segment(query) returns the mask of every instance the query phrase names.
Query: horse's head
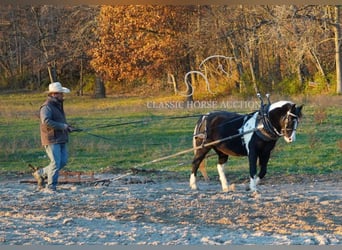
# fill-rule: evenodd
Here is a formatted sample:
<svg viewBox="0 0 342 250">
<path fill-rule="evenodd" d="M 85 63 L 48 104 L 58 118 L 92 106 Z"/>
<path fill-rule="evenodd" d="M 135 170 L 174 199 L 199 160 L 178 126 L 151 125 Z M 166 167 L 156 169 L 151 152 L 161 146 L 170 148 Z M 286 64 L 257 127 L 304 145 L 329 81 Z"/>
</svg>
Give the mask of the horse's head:
<svg viewBox="0 0 342 250">
<path fill-rule="evenodd" d="M 301 111 L 303 106 L 302 105 L 297 107 L 296 104 L 289 101 L 280 101 L 274 103 L 270 105 L 268 112 L 268 116 L 275 129 L 279 134 L 279 135 L 284 136 L 284 140 L 289 143 L 294 142 L 296 138 L 296 130 L 300 119 L 302 115 Z"/>
</svg>

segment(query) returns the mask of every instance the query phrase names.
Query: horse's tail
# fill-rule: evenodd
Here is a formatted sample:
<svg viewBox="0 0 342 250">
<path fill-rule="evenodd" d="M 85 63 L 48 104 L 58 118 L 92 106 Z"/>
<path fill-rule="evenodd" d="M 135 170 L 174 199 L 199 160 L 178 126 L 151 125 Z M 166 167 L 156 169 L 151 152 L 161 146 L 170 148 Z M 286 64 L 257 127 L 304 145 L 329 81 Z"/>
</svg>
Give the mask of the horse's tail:
<svg viewBox="0 0 342 250">
<path fill-rule="evenodd" d="M 203 136 L 200 131 L 200 128 L 205 118 L 205 116 L 202 116 L 198 121 L 194 129 L 193 138 L 193 145 L 194 153 L 196 156 L 197 150 L 196 148 L 198 147 L 197 142 L 197 140 L 200 134 L 201 138 Z M 208 178 L 207 172 L 205 166 L 205 162 L 203 159 L 199 166 L 199 169 L 205 180 L 205 181 L 209 181 L 209 176 Z M 204 138 L 201 139 L 204 140 Z"/>
</svg>

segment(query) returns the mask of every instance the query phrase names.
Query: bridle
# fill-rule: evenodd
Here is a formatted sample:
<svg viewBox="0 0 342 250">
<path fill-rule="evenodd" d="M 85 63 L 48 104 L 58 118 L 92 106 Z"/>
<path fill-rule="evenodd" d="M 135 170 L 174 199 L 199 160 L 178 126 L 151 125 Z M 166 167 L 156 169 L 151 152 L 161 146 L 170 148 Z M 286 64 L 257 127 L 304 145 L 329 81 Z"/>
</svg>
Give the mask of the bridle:
<svg viewBox="0 0 342 250">
<path fill-rule="evenodd" d="M 290 110 L 284 115 L 282 119 L 285 125 L 279 132 L 276 128 L 272 123 L 269 117 L 269 111 L 267 106 L 267 110 L 266 112 L 264 111 L 260 112 L 259 121 L 262 125 L 262 128 L 257 131 L 257 134 L 266 141 L 275 140 L 279 139 L 281 137 L 285 136 L 286 132 L 288 131 L 292 131 L 291 135 L 294 131 L 296 131 L 298 124 L 298 116 L 290 111 Z M 290 122 L 290 117 L 294 117 L 294 124 L 293 128 L 288 128 L 289 120 Z"/>
<path fill-rule="evenodd" d="M 298 126 L 298 117 L 297 115 L 293 113 L 289 110 L 286 115 L 285 115 L 283 119 L 285 120 L 284 124 L 285 124 L 284 128 L 281 129 L 281 136 L 284 136 L 284 132 L 289 131 L 296 131 L 296 130 Z M 293 128 L 287 128 L 288 126 L 290 116 L 291 117 L 295 118 L 294 119 L 294 124 Z"/>
</svg>

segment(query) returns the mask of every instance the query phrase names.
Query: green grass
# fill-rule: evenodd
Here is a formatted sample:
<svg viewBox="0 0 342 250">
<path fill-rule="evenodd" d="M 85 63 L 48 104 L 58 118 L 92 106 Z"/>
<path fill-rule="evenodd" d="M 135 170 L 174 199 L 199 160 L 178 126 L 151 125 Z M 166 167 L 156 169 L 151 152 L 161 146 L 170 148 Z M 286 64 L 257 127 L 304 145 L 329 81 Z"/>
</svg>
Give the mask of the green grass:
<svg viewBox="0 0 342 250">
<path fill-rule="evenodd" d="M 148 108 L 147 103 L 151 101 L 157 102 L 180 101 L 179 97 L 142 98 L 134 97 L 125 98 L 111 97 L 104 99 L 94 99 L 87 97 L 68 96 L 65 102 L 65 109 L 69 123 L 86 130 L 82 132 L 74 133 L 70 135 L 69 151 L 70 155 L 68 169 L 100 172 L 109 167 L 127 169 L 163 156 L 173 154 L 192 147 L 192 134 L 197 118 L 193 117 L 182 119 L 169 119 L 175 116 L 195 115 L 207 112 L 211 109 L 186 109 Z M 342 135 L 341 131 L 342 125 L 341 97 L 334 97 L 334 102 L 317 103 L 313 100 L 305 99 L 304 116 L 297 131 L 297 142 L 288 145 L 281 139 L 279 140 L 269 162 L 269 173 L 293 174 L 298 173 L 320 174 L 341 171 Z M 27 163 L 42 166 L 49 164 L 43 149 L 40 144 L 38 112 L 39 107 L 45 99 L 45 94 L 1 94 L 0 99 L 0 172 L 28 172 Z M 179 172 L 187 176 L 190 172 L 190 163 L 194 154 L 189 153 L 174 158 L 143 166 L 148 169 L 166 169 Z M 240 174 L 248 177 L 248 163 L 247 158 L 230 157 L 227 174 Z M 216 157 L 207 158 L 208 175 L 216 175 Z M 253 110 L 233 110 L 241 113 L 249 112 Z M 138 123 L 123 125 L 117 124 L 138 121 Z M 322 119 L 317 118 L 321 113 Z"/>
</svg>

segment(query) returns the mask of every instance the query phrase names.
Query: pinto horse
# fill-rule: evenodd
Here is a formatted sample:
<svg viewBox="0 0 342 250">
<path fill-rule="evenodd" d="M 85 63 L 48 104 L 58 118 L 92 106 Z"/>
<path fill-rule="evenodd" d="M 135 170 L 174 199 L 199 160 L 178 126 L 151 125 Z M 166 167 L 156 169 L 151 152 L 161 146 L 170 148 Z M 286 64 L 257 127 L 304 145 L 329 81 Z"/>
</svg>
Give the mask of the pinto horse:
<svg viewBox="0 0 342 250">
<path fill-rule="evenodd" d="M 190 187 L 195 190 L 197 189 L 196 180 L 197 172 L 199 168 L 206 180 L 207 175 L 203 165 L 203 161 L 208 152 L 213 149 L 218 156 L 218 161 L 217 168 L 223 191 L 229 191 L 229 188 L 224 171 L 225 164 L 228 160 L 228 156 L 248 156 L 249 162 L 250 182 L 249 189 L 252 191 L 257 191 L 257 185 L 262 178 L 266 175 L 267 167 L 271 152 L 279 138 L 283 136 L 287 143 L 295 142 L 296 129 L 301 115 L 302 106 L 296 106 L 296 104 L 290 101 L 279 101 L 272 104 L 264 105 L 261 99 L 261 110 L 245 115 L 224 111 L 214 111 L 201 116 L 196 125 L 194 130 L 193 143 L 195 155 L 192 162 L 192 172 L 190 178 Z M 259 160 L 260 171 L 257 175 L 257 162 Z"/>
</svg>

